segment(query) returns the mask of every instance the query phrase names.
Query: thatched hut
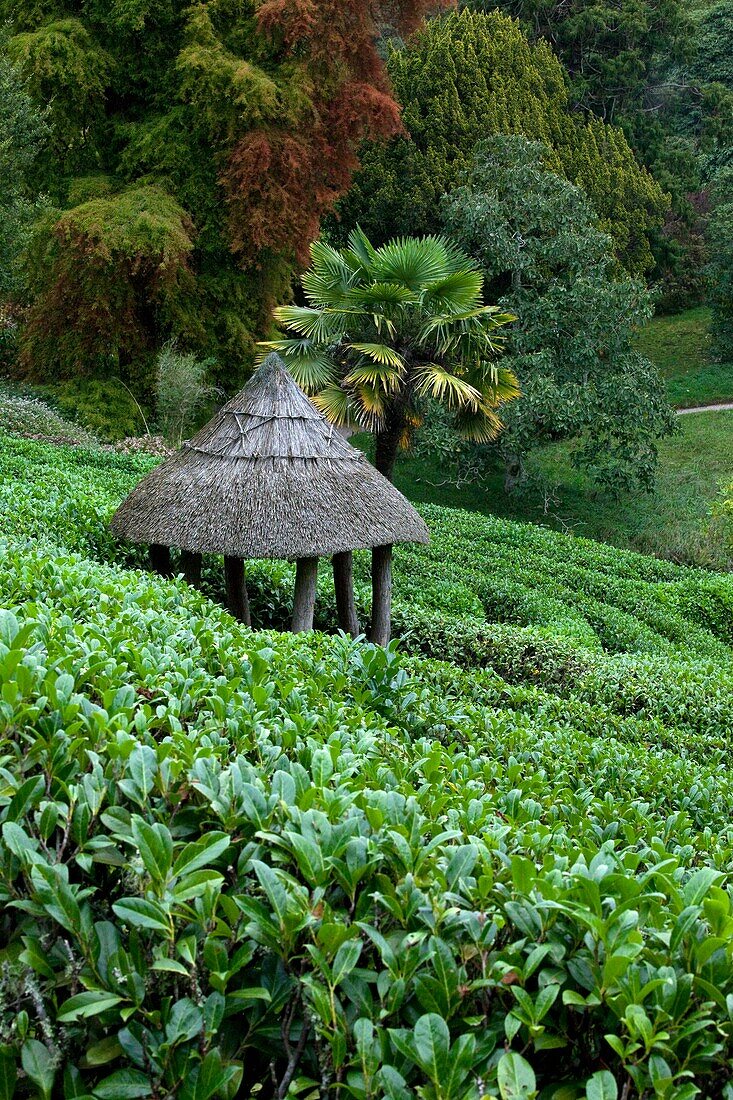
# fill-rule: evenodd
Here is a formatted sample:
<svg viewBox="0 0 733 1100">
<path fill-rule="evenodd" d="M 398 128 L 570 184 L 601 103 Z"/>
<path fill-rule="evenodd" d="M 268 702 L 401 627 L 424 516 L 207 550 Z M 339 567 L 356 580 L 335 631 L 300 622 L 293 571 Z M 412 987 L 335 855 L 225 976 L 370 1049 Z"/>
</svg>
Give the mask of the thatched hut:
<svg viewBox="0 0 733 1100">
<path fill-rule="evenodd" d="M 292 630 L 312 629 L 319 557 L 330 556 L 333 563 L 339 621 L 343 629 L 355 635 L 359 630 L 353 595 L 352 550 L 372 548 L 372 639 L 384 645 L 389 638 L 391 598 L 391 548 L 396 541 L 429 542 L 427 526 L 409 502 L 319 413 L 294 381 L 277 355 L 271 354 L 243 388 L 191 441 L 147 475 L 125 500 L 112 518 L 112 531 L 130 541 L 149 544 L 152 566 L 164 574 L 171 571 L 170 547 L 181 549 L 181 569 L 192 584 L 200 578 L 202 553 L 224 555 L 227 602 L 232 613 L 249 624 L 244 559 L 283 558 L 297 562 Z"/>
</svg>

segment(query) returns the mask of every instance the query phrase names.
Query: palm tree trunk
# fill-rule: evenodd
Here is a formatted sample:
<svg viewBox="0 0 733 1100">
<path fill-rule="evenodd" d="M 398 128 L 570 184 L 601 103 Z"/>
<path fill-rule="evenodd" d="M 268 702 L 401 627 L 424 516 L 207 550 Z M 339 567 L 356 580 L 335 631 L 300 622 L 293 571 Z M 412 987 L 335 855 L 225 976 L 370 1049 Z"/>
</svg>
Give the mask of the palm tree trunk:
<svg viewBox="0 0 733 1100">
<path fill-rule="evenodd" d="M 340 553 L 334 554 L 332 559 L 337 612 L 339 627 L 346 633 L 356 638 L 360 634 L 359 623 L 355 603 L 353 581 L 353 556 L 351 550 Z"/>
<path fill-rule="evenodd" d="M 390 640 L 391 624 L 392 574 L 391 567 L 393 546 L 391 545 L 375 546 L 372 551 L 372 610 L 370 640 L 379 645 L 386 646 Z"/>
<path fill-rule="evenodd" d="M 393 478 L 395 464 L 399 450 L 399 434 L 396 430 L 386 429 L 376 434 L 375 459 L 375 465 L 378 471 L 391 482 Z"/>
</svg>

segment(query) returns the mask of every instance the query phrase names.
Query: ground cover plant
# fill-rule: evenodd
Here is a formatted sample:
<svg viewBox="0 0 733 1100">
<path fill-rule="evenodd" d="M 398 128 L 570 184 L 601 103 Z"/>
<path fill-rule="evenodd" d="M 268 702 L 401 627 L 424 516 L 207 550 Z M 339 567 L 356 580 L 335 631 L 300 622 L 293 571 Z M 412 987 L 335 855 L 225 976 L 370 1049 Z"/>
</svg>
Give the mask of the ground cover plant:
<svg viewBox="0 0 733 1100">
<path fill-rule="evenodd" d="M 21 1097 L 320 1096 L 367 1097 L 729 1097 L 733 1026 L 730 783 L 732 581 L 505 521 L 428 508 L 435 544 L 397 555 L 396 593 L 411 656 L 334 637 L 251 633 L 181 580 L 163 581 L 132 567 L 136 554 L 106 536 L 108 513 L 152 460 L 6 439 L 0 449 L 4 543 L 0 590 L 0 925 L 0 1095 Z M 259 585 L 279 605 L 276 568 L 263 565 Z"/>
</svg>

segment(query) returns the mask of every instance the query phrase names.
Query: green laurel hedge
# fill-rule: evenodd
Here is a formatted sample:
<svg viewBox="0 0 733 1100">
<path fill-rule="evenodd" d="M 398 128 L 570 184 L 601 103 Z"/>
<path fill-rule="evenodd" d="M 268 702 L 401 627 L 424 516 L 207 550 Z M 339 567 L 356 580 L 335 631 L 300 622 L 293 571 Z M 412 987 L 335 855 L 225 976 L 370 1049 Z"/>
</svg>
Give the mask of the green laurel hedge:
<svg viewBox="0 0 733 1100">
<path fill-rule="evenodd" d="M 333 1097 L 372 1100 L 513 1098 L 730 1097 L 733 1093 L 733 787 L 730 746 L 731 673 L 725 640 L 728 581 L 507 523 L 502 529 L 527 567 L 517 583 L 531 593 L 530 558 L 537 564 L 537 604 L 567 609 L 556 634 L 548 621 L 489 621 L 487 604 L 437 616 L 440 582 L 416 605 L 418 569 L 438 575 L 441 513 L 432 511 L 431 571 L 411 548 L 399 555 L 395 588 L 412 655 L 333 637 L 251 633 L 181 580 L 164 582 L 129 566 L 136 554 L 107 540 L 108 512 L 145 465 L 141 460 L 51 450 L 10 442 L 1 451 L 5 540 L 0 578 L 0 1097 Z M 512 580 L 500 524 L 458 515 L 446 516 L 445 584 L 484 599 L 486 574 Z M 605 642 L 562 564 L 587 574 L 588 599 L 633 615 L 621 602 L 637 584 L 640 611 L 656 642 L 626 651 Z M 288 576 L 262 568 L 258 583 L 282 609 Z M 672 628 L 689 623 L 689 643 Z"/>
</svg>

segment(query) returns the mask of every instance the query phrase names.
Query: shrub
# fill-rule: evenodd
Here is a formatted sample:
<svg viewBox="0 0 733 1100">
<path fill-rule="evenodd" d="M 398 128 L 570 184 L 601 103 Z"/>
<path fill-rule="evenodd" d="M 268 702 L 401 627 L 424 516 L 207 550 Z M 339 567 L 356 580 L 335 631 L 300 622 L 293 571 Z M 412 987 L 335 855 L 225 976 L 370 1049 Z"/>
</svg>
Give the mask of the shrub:
<svg viewBox="0 0 733 1100">
<path fill-rule="evenodd" d="M 96 441 L 94 436 L 78 424 L 61 415 L 38 397 L 8 392 L 0 389 L 0 422 L 4 431 L 35 439 L 44 439 L 54 442 L 65 441 L 82 443 L 92 447 Z"/>
<path fill-rule="evenodd" d="M 416 657 L 335 636 L 252 633 L 180 579 L 165 581 L 129 567 L 140 553 L 110 540 L 106 518 L 152 459 L 0 440 L 0 515 L 15 526 L 0 551 L 0 1085 L 9 1096 L 230 1098 L 260 1095 L 402 1100 L 477 1100 L 481 1096 L 726 1098 L 732 1089 L 733 790 L 730 755 L 733 687 L 726 621 L 732 581 L 520 525 L 434 508 L 425 510 L 435 536 L 430 549 L 403 548 L 396 557 L 396 616 Z M 281 613 L 291 566 L 264 562 L 250 569 L 265 612 Z M 488 621 L 499 580 L 529 623 Z M 450 616 L 452 586 L 473 600 L 472 611 Z M 637 650 L 623 652 L 614 621 Z M 360 599 L 367 559 L 356 558 Z M 418 575 L 433 577 L 419 604 Z"/>
<path fill-rule="evenodd" d="M 57 382 L 51 387 L 47 387 L 48 394 L 65 414 L 77 419 L 98 436 L 108 442 L 115 442 L 131 436 L 141 435 L 147 428 L 145 410 L 124 383 L 118 379 L 101 379 L 76 378 Z"/>
<path fill-rule="evenodd" d="M 156 369 L 156 409 L 159 427 L 165 440 L 173 446 L 180 446 L 182 439 L 196 427 L 200 418 L 218 391 L 205 380 L 213 361 L 200 359 L 193 354 L 179 351 L 175 342 L 168 342 L 159 352 Z"/>
</svg>

